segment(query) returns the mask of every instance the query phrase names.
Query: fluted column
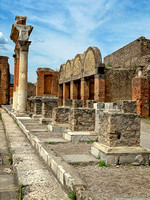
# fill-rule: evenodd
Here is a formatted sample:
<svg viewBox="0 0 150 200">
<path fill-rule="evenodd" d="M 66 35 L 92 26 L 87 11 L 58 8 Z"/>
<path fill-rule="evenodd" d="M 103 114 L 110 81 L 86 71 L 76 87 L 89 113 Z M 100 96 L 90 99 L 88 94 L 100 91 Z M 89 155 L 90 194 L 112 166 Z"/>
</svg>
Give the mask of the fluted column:
<svg viewBox="0 0 150 200">
<path fill-rule="evenodd" d="M 19 79 L 18 92 L 18 96 L 17 113 L 19 115 L 24 115 L 26 112 L 27 94 L 27 79 L 28 63 L 28 54 L 29 46 L 31 43 L 31 41 L 23 41 L 19 40 L 18 42 L 19 44 L 20 52 L 19 69 Z"/>
</svg>

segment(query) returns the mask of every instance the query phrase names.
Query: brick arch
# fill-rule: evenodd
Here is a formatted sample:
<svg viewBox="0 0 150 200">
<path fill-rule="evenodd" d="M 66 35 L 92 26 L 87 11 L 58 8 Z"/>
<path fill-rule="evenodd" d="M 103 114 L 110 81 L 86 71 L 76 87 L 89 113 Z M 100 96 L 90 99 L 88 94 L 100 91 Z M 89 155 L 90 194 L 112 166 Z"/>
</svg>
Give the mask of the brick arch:
<svg viewBox="0 0 150 200">
<path fill-rule="evenodd" d="M 71 60 L 67 60 L 66 64 L 65 65 L 65 70 L 66 74 L 65 72 L 65 77 L 68 78 L 71 76 L 72 69 L 72 65 Z"/>
<path fill-rule="evenodd" d="M 84 70 L 87 71 L 92 70 L 96 67 L 94 66 L 99 66 L 102 62 L 102 58 L 100 50 L 96 47 L 90 47 L 86 50 L 84 60 Z"/>
<path fill-rule="evenodd" d="M 81 73 L 81 69 L 83 68 L 83 64 L 81 56 L 81 54 L 77 54 L 74 59 L 73 62 L 73 75 L 77 75 Z"/>
</svg>

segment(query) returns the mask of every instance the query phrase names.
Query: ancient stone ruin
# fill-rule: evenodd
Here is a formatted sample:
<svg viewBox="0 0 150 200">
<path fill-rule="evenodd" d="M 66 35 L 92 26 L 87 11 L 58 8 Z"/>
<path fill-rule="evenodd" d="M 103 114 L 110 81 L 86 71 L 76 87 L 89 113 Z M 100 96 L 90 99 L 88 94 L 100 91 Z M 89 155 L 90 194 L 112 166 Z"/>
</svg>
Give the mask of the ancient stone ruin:
<svg viewBox="0 0 150 200">
<path fill-rule="evenodd" d="M 34 28 L 30 25 L 26 25 L 26 21 L 27 17 L 21 16 L 16 16 L 15 21 L 16 19 L 16 24 L 13 24 L 12 27 L 10 36 L 11 40 L 15 43 L 15 48 L 14 53 L 15 51 L 14 58 L 14 64 L 15 62 L 14 71 L 14 83 L 13 102 L 13 109 L 18 115 L 22 115 L 26 114 L 27 93 L 27 81 L 28 61 L 28 54 L 29 46 L 31 43 L 31 41 L 29 41 L 29 36 L 31 33 L 33 29 Z"/>
</svg>

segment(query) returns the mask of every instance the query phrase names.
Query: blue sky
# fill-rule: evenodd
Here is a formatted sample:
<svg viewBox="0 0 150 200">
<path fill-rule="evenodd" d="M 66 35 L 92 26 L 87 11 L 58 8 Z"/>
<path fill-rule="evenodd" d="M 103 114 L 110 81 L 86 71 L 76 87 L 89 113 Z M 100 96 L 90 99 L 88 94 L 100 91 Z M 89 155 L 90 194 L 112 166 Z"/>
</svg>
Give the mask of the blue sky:
<svg viewBox="0 0 150 200">
<path fill-rule="evenodd" d="M 82 53 L 90 46 L 95 46 L 100 49 L 103 58 L 107 55 L 118 49 L 141 36 L 144 36 L 150 39 L 150 0 L 41 0 L 0 0 L 0 55 L 9 57 L 10 70 L 13 74 L 13 60 L 12 56 L 14 52 L 15 45 L 9 38 L 12 24 L 15 23 L 15 15 L 27 16 L 27 24 L 34 26 L 33 32 L 31 34 L 30 39 L 32 43 L 29 49 L 29 57 L 28 80 L 31 82 L 36 82 L 36 69 L 39 67 L 49 67 L 53 69 L 59 69 L 60 65 L 64 63 L 69 59 L 73 59 L 77 53 Z"/>
</svg>

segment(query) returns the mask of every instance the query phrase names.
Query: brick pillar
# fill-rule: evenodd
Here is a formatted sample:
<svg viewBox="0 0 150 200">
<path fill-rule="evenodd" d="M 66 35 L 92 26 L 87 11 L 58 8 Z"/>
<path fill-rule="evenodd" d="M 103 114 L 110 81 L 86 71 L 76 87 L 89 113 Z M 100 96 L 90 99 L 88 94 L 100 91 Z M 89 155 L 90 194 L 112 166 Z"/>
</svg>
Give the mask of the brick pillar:
<svg viewBox="0 0 150 200">
<path fill-rule="evenodd" d="M 59 83 L 58 90 L 58 94 L 59 100 L 58 105 L 62 105 L 63 103 L 63 84 L 60 85 Z"/>
<path fill-rule="evenodd" d="M 141 76 L 139 77 L 137 77 L 133 78 L 132 83 L 132 100 L 136 100 L 137 102 L 137 113 L 141 115 L 141 117 L 148 117 L 150 113 L 149 112 L 149 82 L 147 78 L 148 77 Z"/>
<path fill-rule="evenodd" d="M 70 97 L 73 101 L 73 99 L 77 99 L 77 88 L 75 83 L 73 82 L 75 81 L 71 81 L 70 84 Z"/>
<path fill-rule="evenodd" d="M 69 98 L 69 88 L 67 84 L 65 83 L 63 83 L 63 105 L 65 105 L 64 101 L 66 101 L 64 100 Z"/>
<path fill-rule="evenodd" d="M 82 78 L 81 81 L 81 100 L 83 100 L 83 104 L 84 108 L 86 105 L 86 100 L 90 99 L 89 98 L 89 81 L 84 78 Z"/>
<path fill-rule="evenodd" d="M 94 100 L 98 101 L 99 102 L 105 102 L 105 79 L 103 75 L 95 75 L 94 80 Z"/>
</svg>

